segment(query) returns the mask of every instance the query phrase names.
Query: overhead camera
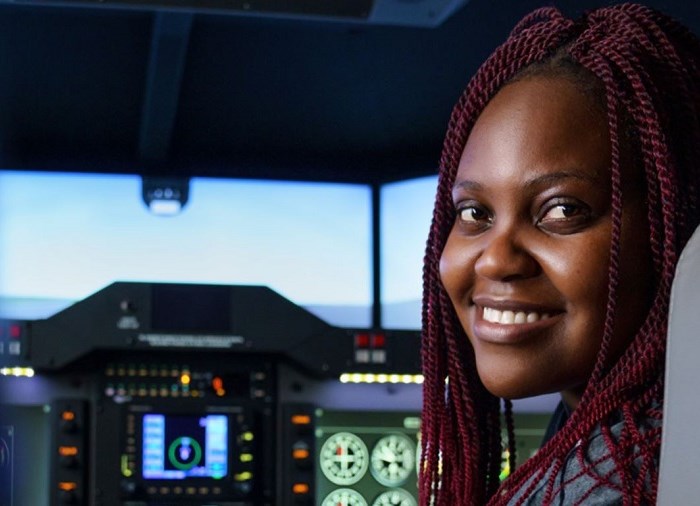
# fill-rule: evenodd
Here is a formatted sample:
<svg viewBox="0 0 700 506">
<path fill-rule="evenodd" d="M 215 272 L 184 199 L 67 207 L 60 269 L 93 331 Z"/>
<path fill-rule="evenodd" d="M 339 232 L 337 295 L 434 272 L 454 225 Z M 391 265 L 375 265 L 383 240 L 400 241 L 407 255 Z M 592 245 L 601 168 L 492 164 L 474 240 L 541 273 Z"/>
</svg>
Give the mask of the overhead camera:
<svg viewBox="0 0 700 506">
<path fill-rule="evenodd" d="M 144 202 L 152 213 L 161 216 L 172 216 L 178 214 L 184 207 L 188 201 L 189 193 L 189 178 L 177 177 L 142 176 L 142 197 Z"/>
</svg>

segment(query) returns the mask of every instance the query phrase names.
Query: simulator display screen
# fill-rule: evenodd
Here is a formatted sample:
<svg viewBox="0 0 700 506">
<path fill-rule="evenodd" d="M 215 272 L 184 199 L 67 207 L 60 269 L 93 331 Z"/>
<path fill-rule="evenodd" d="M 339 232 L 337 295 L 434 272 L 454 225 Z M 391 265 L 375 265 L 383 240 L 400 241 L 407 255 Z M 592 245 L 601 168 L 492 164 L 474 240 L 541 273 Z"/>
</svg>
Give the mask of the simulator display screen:
<svg viewBox="0 0 700 506">
<path fill-rule="evenodd" d="M 135 175 L 0 170 L 0 316 L 10 319 L 46 318 L 116 281 L 267 286 L 331 324 L 355 328 L 371 325 L 372 270 L 371 191 L 370 185 L 192 177 L 189 183 L 189 200 L 177 215 L 165 216 L 154 214 L 143 200 L 142 178 Z M 214 319 L 209 324 L 228 330 L 229 322 Z"/>
<path fill-rule="evenodd" d="M 221 479 L 228 474 L 228 417 L 224 415 L 209 415 L 205 416 L 191 415 L 145 414 L 142 421 L 143 445 L 143 454 L 142 467 L 144 479 L 177 480 L 192 478 L 206 478 Z"/>
</svg>

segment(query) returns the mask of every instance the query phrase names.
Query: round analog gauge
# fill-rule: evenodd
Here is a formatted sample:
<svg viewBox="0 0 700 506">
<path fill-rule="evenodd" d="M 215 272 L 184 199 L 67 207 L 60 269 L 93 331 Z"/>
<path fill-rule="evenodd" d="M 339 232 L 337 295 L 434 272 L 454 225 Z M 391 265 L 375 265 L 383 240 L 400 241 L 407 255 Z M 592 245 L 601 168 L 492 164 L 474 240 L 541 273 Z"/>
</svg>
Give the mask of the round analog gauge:
<svg viewBox="0 0 700 506">
<path fill-rule="evenodd" d="M 358 436 L 348 432 L 339 432 L 328 438 L 324 443 L 320 452 L 320 462 L 321 470 L 328 480 L 337 485 L 351 485 L 358 482 L 366 473 L 369 463 L 369 453 L 365 444 Z"/>
<path fill-rule="evenodd" d="M 323 506 L 369 506 L 361 494 L 356 491 L 351 489 L 344 488 L 342 489 L 338 489 L 332 492 L 325 498 L 321 504 Z"/>
<path fill-rule="evenodd" d="M 378 496 L 371 506 L 417 506 L 417 501 L 411 494 L 401 489 L 394 489 L 385 492 Z"/>
<path fill-rule="evenodd" d="M 374 477 L 380 484 L 391 487 L 399 485 L 405 482 L 415 467 L 415 462 L 416 448 L 413 442 L 406 436 L 402 434 L 390 434 L 383 437 L 377 442 L 372 451 L 371 458 L 371 472 Z"/>
</svg>

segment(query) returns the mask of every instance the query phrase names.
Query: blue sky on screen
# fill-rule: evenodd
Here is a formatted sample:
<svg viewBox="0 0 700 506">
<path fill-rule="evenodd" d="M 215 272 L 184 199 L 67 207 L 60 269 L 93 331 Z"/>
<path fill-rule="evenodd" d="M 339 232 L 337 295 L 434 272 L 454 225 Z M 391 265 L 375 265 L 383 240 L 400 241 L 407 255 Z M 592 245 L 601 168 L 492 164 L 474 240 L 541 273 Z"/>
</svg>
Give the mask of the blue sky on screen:
<svg viewBox="0 0 700 506">
<path fill-rule="evenodd" d="M 34 297 L 78 300 L 114 281 L 145 281 L 267 285 L 299 304 L 357 305 L 370 306 L 371 276 L 370 189 L 363 185 L 281 182 L 195 178 L 191 179 L 189 201 L 181 214 L 173 217 L 156 216 L 150 213 L 141 199 L 141 180 L 138 176 L 34 173 L 2 171 L 0 175 L 0 295 L 4 297 Z"/>
<path fill-rule="evenodd" d="M 437 176 L 429 176 L 385 185 L 381 191 L 381 228 L 382 246 L 380 262 L 382 302 L 382 324 L 389 328 L 420 328 L 420 301 L 422 294 L 422 279 L 423 257 L 431 219 L 437 180 Z"/>
<path fill-rule="evenodd" d="M 422 267 L 424 251 L 431 220 L 437 178 L 432 176 L 388 184 L 382 188 L 381 201 L 381 233 L 382 239 L 381 274 L 383 301 L 388 302 L 399 302 L 421 297 L 422 285 Z"/>
</svg>

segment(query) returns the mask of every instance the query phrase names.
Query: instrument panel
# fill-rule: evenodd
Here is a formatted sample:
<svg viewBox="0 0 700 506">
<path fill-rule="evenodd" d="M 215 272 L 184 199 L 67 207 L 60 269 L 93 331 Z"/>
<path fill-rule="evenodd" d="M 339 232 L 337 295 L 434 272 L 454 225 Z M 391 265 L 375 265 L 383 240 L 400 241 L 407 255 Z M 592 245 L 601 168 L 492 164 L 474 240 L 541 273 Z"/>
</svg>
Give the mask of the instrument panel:
<svg viewBox="0 0 700 506">
<path fill-rule="evenodd" d="M 420 418 L 415 412 L 357 412 L 324 410 L 319 408 L 316 412 L 316 443 L 319 449 L 318 455 L 319 475 L 317 479 L 317 496 L 324 498 L 322 503 L 343 505 L 343 501 L 333 503 L 335 497 L 347 497 L 348 504 L 366 504 L 370 506 L 390 505 L 394 504 L 412 506 L 417 505 L 417 464 L 420 459 L 418 437 L 420 429 Z"/>
<path fill-rule="evenodd" d="M 2 322 L 0 360 L 0 506 L 351 506 L 417 506 L 421 392 L 419 360 L 420 338 L 417 333 L 333 328 L 270 290 L 259 287 L 162 286 L 144 283 L 116 283 L 46 320 Z M 534 424 L 526 446 L 534 446 L 547 420 Z M 212 323 L 212 305 L 220 312 Z M 169 319 L 169 308 L 177 313 Z"/>
</svg>

